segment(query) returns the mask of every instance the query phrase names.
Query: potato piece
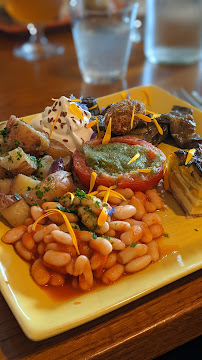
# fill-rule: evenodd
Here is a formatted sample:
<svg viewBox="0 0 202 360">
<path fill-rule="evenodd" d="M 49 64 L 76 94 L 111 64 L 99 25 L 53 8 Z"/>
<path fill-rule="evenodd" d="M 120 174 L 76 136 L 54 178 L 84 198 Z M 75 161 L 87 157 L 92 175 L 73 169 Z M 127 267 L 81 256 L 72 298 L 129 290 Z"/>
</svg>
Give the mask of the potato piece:
<svg viewBox="0 0 202 360">
<path fill-rule="evenodd" d="M 4 138 L 4 142 L 9 145 L 9 147 L 14 149 L 18 146 L 22 148 L 25 152 L 33 154 L 33 153 L 42 154 L 49 146 L 49 139 L 47 135 L 36 130 L 31 126 L 20 120 L 14 116 L 11 116 L 7 123 L 6 127 L 7 131 L 6 135 Z"/>
<path fill-rule="evenodd" d="M 72 154 L 68 148 L 60 142 L 54 139 L 50 139 L 50 143 L 49 147 L 46 151 L 46 154 L 52 156 L 52 157 L 54 160 L 60 157 L 65 158 L 63 157 L 70 156 Z"/>
<path fill-rule="evenodd" d="M 15 196 L 13 195 L 8 195 L 1 193 L 0 194 L 0 212 L 4 209 L 10 206 L 16 202 L 17 200 Z"/>
<path fill-rule="evenodd" d="M 45 157 L 39 159 L 38 162 L 38 169 L 36 175 L 37 176 L 41 178 L 45 178 L 48 174 L 52 163 L 53 163 L 54 160 L 53 159 L 50 155 L 48 155 L 44 156 Z"/>
<path fill-rule="evenodd" d="M 14 227 L 24 224 L 25 220 L 29 217 L 30 217 L 30 209 L 29 205 L 24 201 L 26 200 L 21 199 L 12 205 L 6 208 L 1 211 L 2 216 L 7 220 L 10 225 Z"/>
<path fill-rule="evenodd" d="M 16 174 L 21 173 L 27 175 L 31 175 L 37 168 L 37 162 L 36 158 L 27 154 L 19 147 L 9 152 L 7 156 L 0 158 L 0 166 L 7 171 L 11 172 L 12 174 Z"/>
<path fill-rule="evenodd" d="M 42 181 L 41 182 L 38 188 L 33 190 L 28 194 L 24 196 L 24 197 L 28 204 L 32 205 L 37 202 L 40 206 L 44 201 L 51 201 L 55 198 L 63 196 L 66 192 L 70 191 L 70 192 L 74 191 L 74 185 L 71 176 L 69 176 L 67 172 L 62 170 L 51 174 L 44 180 Z"/>
<path fill-rule="evenodd" d="M 18 174 L 13 180 L 11 184 L 11 190 L 10 188 L 11 194 L 15 194 L 16 193 L 22 195 L 30 191 L 38 185 L 40 184 L 40 181 L 27 176 L 22 174 Z"/>
<path fill-rule="evenodd" d="M 6 195 L 10 193 L 10 189 L 12 181 L 12 179 L 8 179 L 6 178 L 4 179 L 0 179 L 0 193 L 2 193 L 6 194 Z"/>
</svg>

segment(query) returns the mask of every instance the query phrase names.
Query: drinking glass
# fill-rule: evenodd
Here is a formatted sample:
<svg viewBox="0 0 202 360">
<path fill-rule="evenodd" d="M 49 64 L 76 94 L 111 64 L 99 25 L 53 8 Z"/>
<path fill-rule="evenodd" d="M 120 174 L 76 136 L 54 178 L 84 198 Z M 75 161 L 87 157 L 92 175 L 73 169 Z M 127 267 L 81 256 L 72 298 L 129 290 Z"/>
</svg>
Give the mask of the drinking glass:
<svg viewBox="0 0 202 360">
<path fill-rule="evenodd" d="M 202 41 L 202 0 L 146 0 L 146 10 L 145 33 L 145 42 L 144 47 L 145 55 L 151 63 L 170 64 L 190 64 L 199 61 Z"/>
<path fill-rule="evenodd" d="M 97 84 L 103 84 L 110 83 L 119 79 L 124 79 L 127 70 L 131 49 L 131 42 L 130 35 L 133 30 L 137 12 L 138 4 L 132 0 L 70 0 L 70 15 L 72 23 L 72 30 L 79 67 L 83 78 L 86 83 Z"/>
<path fill-rule="evenodd" d="M 62 54 L 64 52 L 64 48 L 51 43 L 47 39 L 44 34 L 44 26 L 58 17 L 63 1 L 64 0 L 4 0 L 6 10 L 9 14 L 13 18 L 19 22 L 27 25 L 28 30 L 30 34 L 29 41 L 18 47 L 15 47 L 13 52 L 15 56 L 23 58 L 27 60 L 37 60 L 43 58 L 48 58 L 53 56 Z"/>
</svg>

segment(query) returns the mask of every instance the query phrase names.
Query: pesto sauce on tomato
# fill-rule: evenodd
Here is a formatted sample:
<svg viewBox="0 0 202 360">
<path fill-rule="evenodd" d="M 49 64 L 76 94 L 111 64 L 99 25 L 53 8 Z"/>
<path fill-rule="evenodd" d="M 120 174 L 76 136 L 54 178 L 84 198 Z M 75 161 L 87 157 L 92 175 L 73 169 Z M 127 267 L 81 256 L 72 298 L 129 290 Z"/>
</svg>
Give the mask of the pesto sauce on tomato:
<svg viewBox="0 0 202 360">
<path fill-rule="evenodd" d="M 140 145 L 131 145 L 124 143 L 117 143 L 102 144 L 95 146 L 88 144 L 84 145 L 82 150 L 85 157 L 86 162 L 87 166 L 93 169 L 98 173 L 102 173 L 104 172 L 112 176 L 116 176 L 119 174 L 128 173 L 135 170 L 150 168 L 151 170 L 150 174 L 155 174 L 157 170 L 164 160 L 162 155 L 156 152 L 153 161 L 149 154 L 151 151 L 148 147 Z M 139 152 L 140 157 L 128 165 L 128 162 Z"/>
</svg>

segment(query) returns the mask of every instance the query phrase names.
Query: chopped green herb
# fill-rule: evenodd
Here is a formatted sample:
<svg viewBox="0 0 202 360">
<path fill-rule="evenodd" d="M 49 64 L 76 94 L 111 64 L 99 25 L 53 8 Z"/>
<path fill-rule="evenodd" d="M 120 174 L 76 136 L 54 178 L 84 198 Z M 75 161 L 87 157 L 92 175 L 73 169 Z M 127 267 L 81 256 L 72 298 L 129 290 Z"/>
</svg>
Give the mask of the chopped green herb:
<svg viewBox="0 0 202 360">
<path fill-rule="evenodd" d="M 199 229 L 195 229 L 193 230 L 197 232 L 198 230 Z"/>
<path fill-rule="evenodd" d="M 97 235 L 96 234 L 92 232 L 91 234 L 93 239 L 97 239 Z"/>
<path fill-rule="evenodd" d="M 163 236 L 168 238 L 170 236 L 166 233 L 164 234 L 163 235 Z"/>
<path fill-rule="evenodd" d="M 17 152 L 17 157 L 18 155 L 17 160 L 21 160 L 19 159 L 22 158 L 22 155 L 19 149 Z"/>
<path fill-rule="evenodd" d="M 27 191 L 31 191 L 31 187 L 29 185 L 27 188 Z"/>
<path fill-rule="evenodd" d="M 89 211 L 90 209 L 90 207 L 89 206 L 85 206 L 84 209 L 85 210 Z"/>
<path fill-rule="evenodd" d="M 138 244 L 135 243 L 133 241 L 130 247 L 133 248 Z"/>
<path fill-rule="evenodd" d="M 10 157 L 9 155 L 8 160 L 9 162 L 13 162 L 11 155 Z"/>
<path fill-rule="evenodd" d="M 20 197 L 18 193 L 15 193 L 14 196 L 16 200 L 20 200 Z"/>
<path fill-rule="evenodd" d="M 103 207 L 108 207 L 108 205 L 109 204 L 105 203 L 104 202 Z"/>
<path fill-rule="evenodd" d="M 43 167 L 42 162 L 41 164 L 42 158 L 38 158 L 40 159 L 37 159 L 37 169 L 39 169 Z"/>
<path fill-rule="evenodd" d="M 85 192 L 84 191 L 77 188 L 76 191 L 75 195 L 81 199 L 86 198 L 87 198 L 87 196 Z"/>
<path fill-rule="evenodd" d="M 33 203 L 33 206 L 38 206 L 40 205 L 36 202 L 37 203 Z"/>
<path fill-rule="evenodd" d="M 17 147 L 21 144 L 20 143 L 19 141 L 15 139 L 14 141 L 15 147 Z"/>
<path fill-rule="evenodd" d="M 109 236 L 102 235 L 102 237 L 106 239 L 111 240 L 111 237 Z"/>
<path fill-rule="evenodd" d="M 44 186 L 45 191 L 47 192 L 51 190 L 51 188 L 49 187 Z"/>
<path fill-rule="evenodd" d="M 97 199 L 97 201 L 95 201 L 95 205 L 100 208 L 100 203 Z"/>
<path fill-rule="evenodd" d="M 39 190 L 36 191 L 36 194 L 39 199 L 42 199 L 43 197 L 43 191 L 39 189 Z"/>
<path fill-rule="evenodd" d="M 59 202 L 59 201 L 61 198 L 57 196 L 54 196 L 53 201 L 54 202 Z"/>
<path fill-rule="evenodd" d="M 7 127 L 4 128 L 4 129 L 0 131 L 0 134 L 3 136 L 4 140 L 6 136 L 8 136 L 9 131 Z"/>
</svg>

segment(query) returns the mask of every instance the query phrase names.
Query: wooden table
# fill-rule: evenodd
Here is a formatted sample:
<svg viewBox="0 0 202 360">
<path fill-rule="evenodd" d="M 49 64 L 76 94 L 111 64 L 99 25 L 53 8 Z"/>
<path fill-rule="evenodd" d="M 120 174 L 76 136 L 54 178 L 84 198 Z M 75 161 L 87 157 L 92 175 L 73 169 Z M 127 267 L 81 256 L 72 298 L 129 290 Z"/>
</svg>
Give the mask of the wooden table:
<svg viewBox="0 0 202 360">
<path fill-rule="evenodd" d="M 143 360 L 152 359 L 202 334 L 202 293 L 201 272 L 200 270 L 111 313 L 53 338 L 36 343 L 31 341 L 26 338 L 12 314 L 2 296 L 0 296 L 0 360 L 21 360 L 43 360 L 100 359 L 109 360 L 129 359 Z M 24 41 L 24 37 L 0 34 L 0 120 L 6 120 L 12 114 L 21 116 L 39 112 L 43 110 L 45 106 L 51 103 L 51 98 L 72 93 L 77 96 L 84 95 L 103 96 L 125 88 L 141 85 L 155 84 L 167 90 L 182 86 L 188 91 L 195 89 L 201 93 L 202 63 L 188 66 L 164 66 L 152 65 L 145 60 L 141 43 L 133 46 L 126 82 L 120 82 L 105 86 L 95 86 L 84 84 L 80 76 L 77 64 L 74 47 L 69 29 L 64 29 L 55 33 L 50 33 L 48 38 L 64 45 L 66 49 L 64 56 L 36 62 L 27 62 L 13 57 L 12 52 L 14 45 Z"/>
</svg>

